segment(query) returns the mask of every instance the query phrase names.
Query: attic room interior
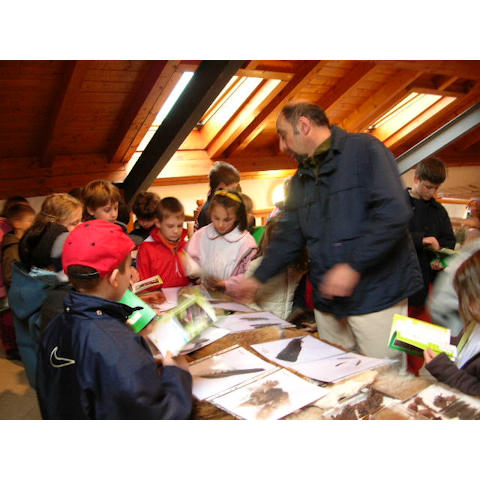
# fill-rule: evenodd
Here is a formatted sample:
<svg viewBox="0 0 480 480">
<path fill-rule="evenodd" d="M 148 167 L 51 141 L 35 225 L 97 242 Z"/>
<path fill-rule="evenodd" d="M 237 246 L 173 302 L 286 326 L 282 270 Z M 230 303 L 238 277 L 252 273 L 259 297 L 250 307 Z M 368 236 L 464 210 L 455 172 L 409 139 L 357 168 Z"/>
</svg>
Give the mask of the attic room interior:
<svg viewBox="0 0 480 480">
<path fill-rule="evenodd" d="M 147 190 L 165 198 L 173 195 L 183 202 L 188 228 L 209 192 L 208 173 L 216 161 L 228 162 L 239 171 L 241 188 L 252 200 L 256 225 L 264 225 L 282 196 L 285 181 L 294 175 L 299 164 L 281 149 L 276 122 L 283 107 L 293 101 L 311 101 L 324 108 L 331 123 L 351 133 L 374 135 L 393 153 L 404 188 L 414 185 L 414 168 L 425 158 L 435 156 L 447 166 L 447 177 L 434 196 L 447 211 L 454 230 L 465 224 L 470 199 L 480 197 L 480 62 L 478 54 L 478 19 L 471 1 L 448 4 L 407 0 L 401 3 L 369 2 L 243 2 L 233 5 L 215 0 L 208 2 L 94 2 L 68 3 L 51 0 L 44 2 L 9 2 L 2 7 L 0 76 L 0 211 L 8 197 L 24 195 L 37 213 L 48 194 L 71 191 L 99 178 L 114 182 L 130 207 L 137 193 Z M 476 446 L 468 437 L 472 422 L 312 422 L 328 410 L 332 418 L 354 398 L 374 400 L 369 393 L 402 390 L 384 410 L 393 414 L 379 419 L 400 419 L 408 409 L 409 419 L 438 418 L 431 408 L 433 396 L 421 396 L 431 385 L 422 377 L 375 375 L 371 369 L 326 387 L 333 393 L 317 401 L 282 418 L 306 422 L 219 422 L 214 420 L 241 418 L 228 409 L 193 397 L 193 417 L 207 422 L 32 422 L 43 418 L 37 393 L 30 384 L 23 362 L 8 360 L 0 340 L 0 421 L 3 430 L 0 436 L 4 476 L 33 475 L 41 478 L 57 474 L 127 478 L 155 473 L 202 477 L 217 475 L 276 478 L 310 477 L 313 472 L 334 473 L 343 477 L 383 476 L 394 468 L 396 476 L 431 475 L 433 465 L 441 465 L 442 475 L 454 478 L 472 474 L 467 462 L 448 461 L 438 453 L 438 441 L 448 440 L 449 458 L 475 458 Z M 227 335 L 188 356 L 194 363 L 239 346 L 254 354 L 253 343 L 284 341 L 287 355 L 297 354 L 301 329 L 273 327 Z M 457 394 L 468 406 L 477 405 L 478 397 Z M 320 339 L 310 332 L 304 338 Z M 278 455 L 292 446 L 292 453 Z"/>
<path fill-rule="evenodd" d="M 448 166 L 448 177 L 436 195 L 454 218 L 462 217 L 469 199 L 480 195 L 480 129 L 479 124 L 480 62 L 471 60 L 254 60 L 250 61 L 180 60 L 51 60 L 45 61 L 7 60 L 0 62 L 1 101 L 0 118 L 2 129 L 0 140 L 0 199 L 19 194 L 31 199 L 37 209 L 45 195 L 56 192 L 66 192 L 100 178 L 116 182 L 128 203 L 138 191 L 150 189 L 162 197 L 175 194 L 183 199 L 187 215 L 193 216 L 198 200 L 205 199 L 208 192 L 208 171 L 217 159 L 230 163 L 240 171 L 242 191 L 254 199 L 254 211 L 260 224 L 274 205 L 273 193 L 295 171 L 296 162 L 279 150 L 275 122 L 281 108 L 290 101 L 312 101 L 323 107 L 331 122 L 350 132 L 366 132 L 379 138 L 396 156 L 404 184 L 411 185 L 413 168 L 425 155 L 435 155 Z"/>
</svg>

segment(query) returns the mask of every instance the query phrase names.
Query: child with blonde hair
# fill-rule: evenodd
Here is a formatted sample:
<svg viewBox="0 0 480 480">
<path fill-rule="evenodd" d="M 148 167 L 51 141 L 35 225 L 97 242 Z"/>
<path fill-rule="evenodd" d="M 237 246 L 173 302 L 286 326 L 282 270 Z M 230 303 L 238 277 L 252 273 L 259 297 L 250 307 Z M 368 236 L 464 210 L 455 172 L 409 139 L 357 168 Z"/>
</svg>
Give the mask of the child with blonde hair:
<svg viewBox="0 0 480 480">
<path fill-rule="evenodd" d="M 245 273 L 249 263 L 257 251 L 256 242 L 247 229 L 247 213 L 241 194 L 233 190 L 222 189 L 216 191 L 210 202 L 209 213 L 212 222 L 199 230 L 194 234 L 187 245 L 186 251 L 200 266 L 203 272 L 203 280 L 209 288 L 225 291 L 228 295 Z"/>
<path fill-rule="evenodd" d="M 458 269 L 454 278 L 454 287 L 458 295 L 460 316 L 465 325 L 464 332 L 458 345 L 458 354 L 455 362 L 451 361 L 445 353 L 437 354 L 430 349 L 424 351 L 425 368 L 438 380 L 463 392 L 470 395 L 480 395 L 480 251 L 475 251 Z"/>
<path fill-rule="evenodd" d="M 42 324 L 46 324 L 51 318 L 62 310 L 62 300 L 68 289 L 67 279 L 62 270 L 61 256 L 66 237 L 73 228 L 80 223 L 82 214 L 82 205 L 77 199 L 65 193 L 48 195 L 42 204 L 40 212 L 36 216 L 32 225 L 24 234 L 19 245 L 19 254 L 21 262 L 15 263 L 12 268 L 11 286 L 8 295 L 9 304 L 13 314 L 19 353 L 24 364 L 29 382 L 34 387 L 35 377 L 37 347 Z"/>
</svg>

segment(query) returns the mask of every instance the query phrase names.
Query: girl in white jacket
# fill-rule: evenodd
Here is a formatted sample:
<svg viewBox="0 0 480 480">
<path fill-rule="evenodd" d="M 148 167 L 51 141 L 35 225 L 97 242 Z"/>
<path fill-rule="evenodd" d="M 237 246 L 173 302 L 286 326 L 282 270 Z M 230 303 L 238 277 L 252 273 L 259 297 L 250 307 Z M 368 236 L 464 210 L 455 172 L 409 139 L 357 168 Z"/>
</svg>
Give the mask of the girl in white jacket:
<svg viewBox="0 0 480 480">
<path fill-rule="evenodd" d="M 247 230 L 247 218 L 245 206 L 239 193 L 232 190 L 222 189 L 216 191 L 210 203 L 209 214 L 212 223 L 198 230 L 187 244 L 186 251 L 199 265 L 201 269 L 202 282 L 210 289 L 225 291 L 228 295 L 237 283 L 244 275 L 250 261 L 257 251 L 257 246 L 255 240 Z"/>
</svg>

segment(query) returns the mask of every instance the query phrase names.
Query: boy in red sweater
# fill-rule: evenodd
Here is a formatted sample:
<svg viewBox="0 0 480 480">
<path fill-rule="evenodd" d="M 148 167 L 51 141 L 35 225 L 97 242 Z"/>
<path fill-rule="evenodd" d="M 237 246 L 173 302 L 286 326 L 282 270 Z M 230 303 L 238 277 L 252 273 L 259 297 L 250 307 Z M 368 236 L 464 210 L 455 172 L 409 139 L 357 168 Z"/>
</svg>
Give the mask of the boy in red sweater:
<svg viewBox="0 0 480 480">
<path fill-rule="evenodd" d="M 186 245 L 187 230 L 183 228 L 184 218 L 184 210 L 180 201 L 173 197 L 165 197 L 160 201 L 156 211 L 156 226 L 145 240 L 139 246 L 137 257 L 137 268 L 142 280 L 159 274 L 163 281 L 161 288 L 185 286 L 189 284 L 189 279 L 184 272 L 180 256 Z"/>
</svg>

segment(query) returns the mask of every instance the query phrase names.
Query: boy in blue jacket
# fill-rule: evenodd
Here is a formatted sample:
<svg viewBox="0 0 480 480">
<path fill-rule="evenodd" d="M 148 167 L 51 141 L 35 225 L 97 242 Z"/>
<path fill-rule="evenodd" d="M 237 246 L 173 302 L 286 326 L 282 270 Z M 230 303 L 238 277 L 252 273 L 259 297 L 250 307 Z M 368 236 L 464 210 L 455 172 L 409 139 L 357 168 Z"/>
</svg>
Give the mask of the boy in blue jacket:
<svg viewBox="0 0 480 480">
<path fill-rule="evenodd" d="M 160 371 L 143 338 L 133 333 L 125 322 L 135 310 L 119 302 L 129 285 L 131 253 L 135 245 L 119 226 L 104 220 L 92 220 L 79 225 L 67 237 L 63 251 L 63 267 L 75 289 L 64 301 L 64 312 L 53 320 L 43 334 L 39 350 L 36 386 L 42 415 L 46 419 L 188 419 L 192 408 L 192 379 L 185 359 L 166 357 Z"/>
</svg>

